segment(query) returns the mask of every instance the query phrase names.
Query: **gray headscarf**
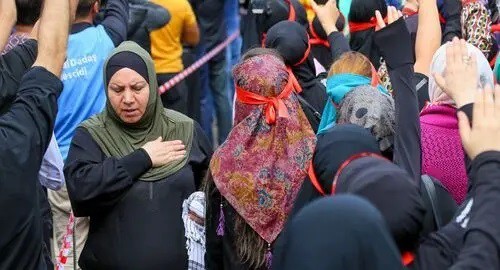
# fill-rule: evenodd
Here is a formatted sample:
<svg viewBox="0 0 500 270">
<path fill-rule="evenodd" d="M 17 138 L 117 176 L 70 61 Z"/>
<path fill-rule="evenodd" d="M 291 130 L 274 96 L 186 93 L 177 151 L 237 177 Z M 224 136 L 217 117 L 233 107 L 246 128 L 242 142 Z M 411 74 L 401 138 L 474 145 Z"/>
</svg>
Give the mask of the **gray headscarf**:
<svg viewBox="0 0 500 270">
<path fill-rule="evenodd" d="M 343 124 L 348 123 L 357 125 L 368 129 L 375 136 L 381 151 L 387 150 L 392 147 L 394 142 L 395 122 L 395 114 L 394 101 L 391 96 L 385 95 L 372 86 L 364 85 L 354 89 L 346 95 L 344 99 L 340 104 L 337 114 L 338 124 Z"/>
</svg>

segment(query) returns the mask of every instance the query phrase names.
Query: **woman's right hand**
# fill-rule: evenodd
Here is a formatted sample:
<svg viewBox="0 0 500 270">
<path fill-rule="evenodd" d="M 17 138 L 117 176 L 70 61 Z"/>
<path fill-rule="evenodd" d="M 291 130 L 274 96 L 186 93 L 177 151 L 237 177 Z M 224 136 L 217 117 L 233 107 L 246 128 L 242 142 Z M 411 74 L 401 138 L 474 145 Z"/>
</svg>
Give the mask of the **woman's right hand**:
<svg viewBox="0 0 500 270">
<path fill-rule="evenodd" d="M 323 5 L 319 5 L 313 0 L 311 0 L 311 5 L 317 16 L 324 30 L 328 36 L 333 32 L 337 32 L 336 23 L 340 15 L 340 12 L 337 7 L 337 0 L 329 0 Z"/>
<path fill-rule="evenodd" d="M 182 159 L 184 158 L 186 154 L 185 145 L 180 140 L 170 141 L 163 141 L 161 137 L 158 137 L 156 140 L 148 142 L 142 147 L 146 152 L 150 158 L 152 163 L 152 167 L 159 167 L 167 164 L 170 162 Z"/>
</svg>

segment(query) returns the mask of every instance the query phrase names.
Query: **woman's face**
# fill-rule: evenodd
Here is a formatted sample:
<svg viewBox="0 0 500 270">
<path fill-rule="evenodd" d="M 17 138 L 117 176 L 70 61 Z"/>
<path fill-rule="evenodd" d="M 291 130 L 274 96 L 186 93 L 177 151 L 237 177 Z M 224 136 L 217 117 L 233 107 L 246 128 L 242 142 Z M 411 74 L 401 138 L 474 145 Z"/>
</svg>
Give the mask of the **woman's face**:
<svg viewBox="0 0 500 270">
<path fill-rule="evenodd" d="M 139 74 L 133 70 L 128 68 L 123 68 L 115 73 L 111 78 L 108 85 L 108 98 L 113 109 L 123 122 L 130 124 L 137 123 L 145 113 L 149 99 L 149 85 L 145 79 Z"/>
</svg>

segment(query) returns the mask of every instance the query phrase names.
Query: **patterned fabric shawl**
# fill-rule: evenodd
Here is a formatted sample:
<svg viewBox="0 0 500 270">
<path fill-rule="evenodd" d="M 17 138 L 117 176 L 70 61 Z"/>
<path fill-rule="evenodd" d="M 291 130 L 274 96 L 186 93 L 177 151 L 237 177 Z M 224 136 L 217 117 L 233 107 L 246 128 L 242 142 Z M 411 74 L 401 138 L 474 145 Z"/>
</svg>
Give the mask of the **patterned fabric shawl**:
<svg viewBox="0 0 500 270">
<path fill-rule="evenodd" d="M 256 105 L 244 104 L 238 96 L 235 106 L 235 121 L 234 126 L 226 141 L 214 154 L 211 161 L 210 168 L 214 181 L 220 193 L 249 225 L 268 243 L 272 243 L 277 237 L 282 229 L 295 200 L 297 194 L 307 174 L 307 170 L 312 158 L 316 142 L 316 137 L 294 93 L 282 99 L 288 113 L 277 115 L 275 123 L 268 124 L 266 120 L 266 108 L 272 104 Z M 278 96 L 288 84 L 288 80 L 293 77 L 288 72 L 283 62 L 274 56 L 268 55 L 262 55 L 250 58 L 236 66 L 233 72 L 235 82 L 237 87 L 251 93 L 273 99 Z"/>
</svg>

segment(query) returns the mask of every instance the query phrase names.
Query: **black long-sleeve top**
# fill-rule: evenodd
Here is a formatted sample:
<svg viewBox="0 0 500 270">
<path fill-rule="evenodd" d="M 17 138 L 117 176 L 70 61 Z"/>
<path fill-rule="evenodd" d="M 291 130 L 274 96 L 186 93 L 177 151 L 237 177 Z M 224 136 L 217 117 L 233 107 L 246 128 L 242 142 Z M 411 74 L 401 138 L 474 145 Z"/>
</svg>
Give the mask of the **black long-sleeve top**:
<svg viewBox="0 0 500 270">
<path fill-rule="evenodd" d="M 17 46 L 6 54 L 0 57 L 0 115 L 6 111 L 14 100 L 18 91 L 18 88 L 22 77 L 33 64 L 37 54 L 37 40 L 29 40 L 22 44 Z"/>
<path fill-rule="evenodd" d="M 419 111 L 417 94 L 413 79 L 415 75 L 413 70 L 412 49 L 411 38 L 403 18 L 376 32 L 374 37 L 375 42 L 386 62 L 391 82 L 394 89 L 395 110 L 396 122 L 394 138 L 393 162 L 408 172 L 408 173 L 418 184 L 421 174 L 421 145 L 420 132 Z M 399 40 L 395 45 L 394 40 Z"/>
<path fill-rule="evenodd" d="M 82 269 L 163 269 L 182 270 L 187 269 L 188 263 L 184 225 L 181 217 L 183 201 L 199 188 L 211 158 L 212 149 L 200 126 L 196 124 L 192 146 L 187 164 L 181 169 L 172 175 L 154 182 L 139 181 L 138 178 L 151 167 L 151 160 L 144 150 L 139 149 L 122 158 L 108 157 L 103 153 L 98 145 L 84 128 L 77 129 L 70 148 L 64 171 L 69 195 L 75 216 L 90 216 L 90 226 L 88 238 L 80 257 L 79 264 Z"/>
<path fill-rule="evenodd" d="M 473 178 L 472 187 L 468 194 L 468 198 L 457 212 L 454 219 L 443 228 L 427 237 L 422 243 L 418 251 L 416 261 L 412 269 L 421 270 L 433 270 L 450 269 L 454 270 L 477 269 L 500 269 L 500 222 L 497 217 L 500 200 L 500 164 L 500 152 L 489 151 L 481 154 L 471 162 L 469 176 Z"/>
<path fill-rule="evenodd" d="M 351 51 L 349 43 L 345 36 L 344 36 L 342 32 L 332 32 L 328 37 L 328 41 L 330 45 L 331 54 L 334 62 L 344 53 L 350 51 Z"/>
<path fill-rule="evenodd" d="M 129 15 L 129 5 L 127 0 L 108 0 L 105 8 L 106 9 L 102 10 L 101 19 L 96 20 L 95 24 L 101 24 L 104 28 L 106 32 L 109 36 L 115 46 L 116 47 L 122 43 L 123 41 L 127 40 L 127 36 Z M 71 35 L 82 31 L 87 28 L 92 26 L 92 24 L 86 23 L 77 23 L 72 26 Z"/>
<path fill-rule="evenodd" d="M 8 110 L 0 118 L 0 206 L 2 210 L 0 214 L 0 269 L 47 269 L 42 254 L 42 222 L 39 203 L 39 189 L 38 172 L 41 165 L 42 159 L 50 140 L 57 111 L 57 98 L 63 88 L 62 82 L 54 75 L 42 67 L 34 67 L 25 74 L 21 81 L 17 97 Z"/>
</svg>

